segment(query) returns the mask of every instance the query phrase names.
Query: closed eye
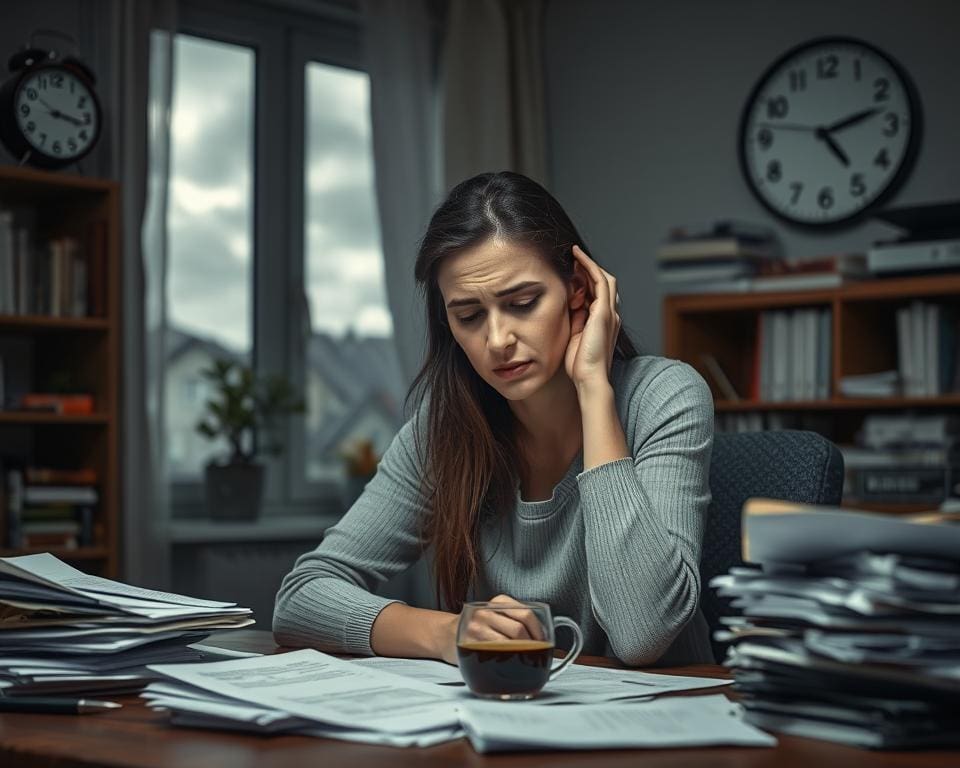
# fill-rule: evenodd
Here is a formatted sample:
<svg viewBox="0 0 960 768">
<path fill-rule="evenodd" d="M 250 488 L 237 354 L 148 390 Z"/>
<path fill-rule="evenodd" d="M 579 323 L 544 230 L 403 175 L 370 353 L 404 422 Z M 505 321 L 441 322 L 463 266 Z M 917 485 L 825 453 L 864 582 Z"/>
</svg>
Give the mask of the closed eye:
<svg viewBox="0 0 960 768">
<path fill-rule="evenodd" d="M 531 311 L 539 301 L 540 295 L 525 302 L 517 302 L 509 305 L 510 309 L 523 313 Z M 480 317 L 483 313 L 480 311 L 467 316 L 458 318 L 459 322 L 464 325 L 471 324 Z"/>
</svg>

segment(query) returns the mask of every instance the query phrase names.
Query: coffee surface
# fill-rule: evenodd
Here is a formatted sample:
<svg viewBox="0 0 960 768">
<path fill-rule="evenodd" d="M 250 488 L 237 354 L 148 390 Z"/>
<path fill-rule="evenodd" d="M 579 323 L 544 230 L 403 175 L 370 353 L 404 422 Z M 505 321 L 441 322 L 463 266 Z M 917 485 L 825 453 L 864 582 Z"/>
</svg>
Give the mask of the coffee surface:
<svg viewBox="0 0 960 768">
<path fill-rule="evenodd" d="M 527 640 L 498 640 L 494 641 L 469 641 L 458 644 L 458 653 L 461 673 L 472 692 L 485 695 L 502 695 L 533 694 L 539 691 L 548 680 L 553 657 L 554 645 L 548 641 Z"/>
</svg>

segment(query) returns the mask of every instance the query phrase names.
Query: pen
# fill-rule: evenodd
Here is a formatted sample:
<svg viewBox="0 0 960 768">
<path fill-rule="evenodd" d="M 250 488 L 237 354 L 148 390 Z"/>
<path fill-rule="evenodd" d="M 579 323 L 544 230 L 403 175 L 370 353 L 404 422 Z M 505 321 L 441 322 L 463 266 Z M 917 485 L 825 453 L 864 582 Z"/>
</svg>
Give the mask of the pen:
<svg viewBox="0 0 960 768">
<path fill-rule="evenodd" d="M 83 714 L 101 712 L 119 708 L 121 704 L 110 701 L 56 697 L 0 697 L 0 712 L 44 713 L 53 714 Z"/>
</svg>

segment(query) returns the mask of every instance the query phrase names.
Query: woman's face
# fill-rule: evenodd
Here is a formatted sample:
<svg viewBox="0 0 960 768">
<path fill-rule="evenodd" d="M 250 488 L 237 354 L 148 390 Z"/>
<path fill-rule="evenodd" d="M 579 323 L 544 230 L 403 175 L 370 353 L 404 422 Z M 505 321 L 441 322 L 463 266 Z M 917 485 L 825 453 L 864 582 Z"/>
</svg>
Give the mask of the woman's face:
<svg viewBox="0 0 960 768">
<path fill-rule="evenodd" d="M 526 246 L 495 238 L 446 259 L 438 269 L 438 281 L 452 334 L 478 374 L 508 400 L 523 400 L 549 382 L 563 365 L 570 334 L 570 309 L 582 303 L 583 288 L 576 289 L 576 280 L 569 287 L 536 251 Z"/>
</svg>

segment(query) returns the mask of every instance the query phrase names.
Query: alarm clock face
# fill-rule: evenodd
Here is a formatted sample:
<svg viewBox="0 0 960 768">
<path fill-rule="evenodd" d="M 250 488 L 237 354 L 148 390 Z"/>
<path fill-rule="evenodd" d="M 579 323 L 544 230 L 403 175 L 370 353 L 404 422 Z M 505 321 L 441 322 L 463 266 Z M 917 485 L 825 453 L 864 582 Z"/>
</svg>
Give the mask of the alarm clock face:
<svg viewBox="0 0 960 768">
<path fill-rule="evenodd" d="M 770 67 L 755 88 L 743 114 L 740 136 L 741 161 L 746 179 L 758 198 L 774 213 L 791 222 L 810 225 L 834 224 L 850 220 L 880 200 L 904 177 L 915 156 L 919 133 L 919 103 L 905 73 L 885 54 L 861 41 L 842 38 L 815 41 L 792 50 Z"/>
<path fill-rule="evenodd" d="M 14 101 L 17 125 L 33 150 L 54 160 L 61 160 L 65 163 L 84 156 L 92 147 L 99 133 L 99 111 L 91 90 L 82 79 L 67 69 L 56 67 L 44 67 L 26 75 L 18 88 Z"/>
</svg>

